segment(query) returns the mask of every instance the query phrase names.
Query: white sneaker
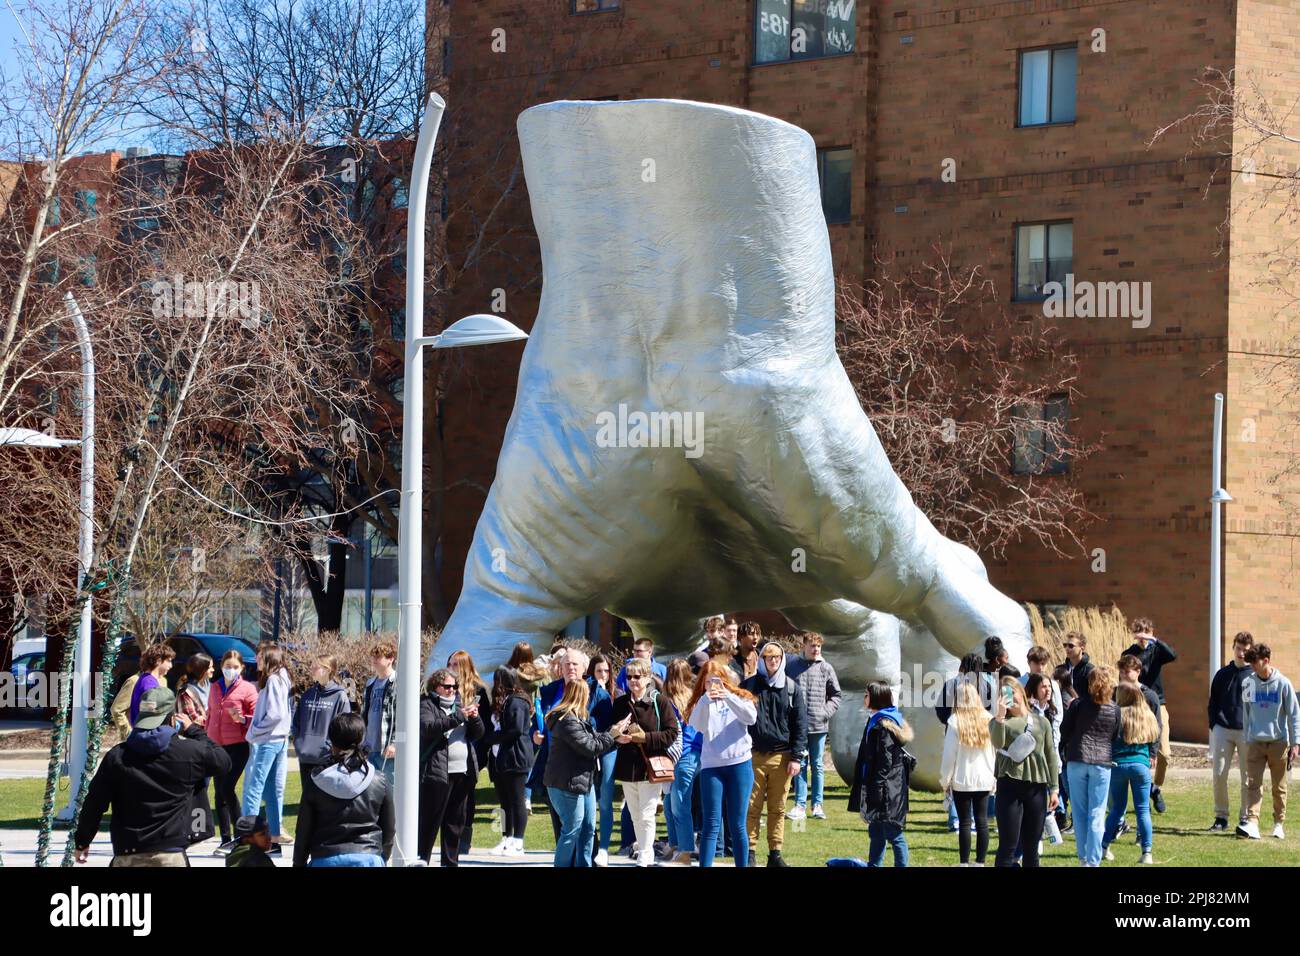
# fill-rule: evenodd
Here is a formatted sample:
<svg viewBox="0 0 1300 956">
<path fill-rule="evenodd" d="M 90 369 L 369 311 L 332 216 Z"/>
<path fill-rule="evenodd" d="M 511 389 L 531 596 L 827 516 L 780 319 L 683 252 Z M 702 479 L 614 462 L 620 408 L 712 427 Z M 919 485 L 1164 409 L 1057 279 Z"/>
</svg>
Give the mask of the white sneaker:
<svg viewBox="0 0 1300 956">
<path fill-rule="evenodd" d="M 500 843 L 489 851 L 489 854 L 495 856 L 503 856 L 509 851 L 513 843 L 513 838 L 508 837 L 504 837 Z"/>
<path fill-rule="evenodd" d="M 1154 863 L 1152 852 L 1146 852 L 1141 855 L 1140 863 L 1143 864 L 1150 865 Z"/>
<path fill-rule="evenodd" d="M 523 839 L 518 837 L 510 839 L 509 845 L 504 851 L 502 855 L 507 856 L 521 856 L 525 854 Z"/>
<path fill-rule="evenodd" d="M 786 812 L 785 817 L 790 820 L 806 820 L 807 814 L 804 807 L 796 805 L 794 808 Z"/>
<path fill-rule="evenodd" d="M 1248 821 L 1239 825 L 1235 831 L 1236 835 L 1250 839 L 1260 839 L 1260 832 L 1257 822 Z"/>
<path fill-rule="evenodd" d="M 1272 837 L 1278 839 L 1285 839 L 1285 833 L 1282 823 L 1276 823 L 1272 832 Z"/>
<path fill-rule="evenodd" d="M 594 859 L 594 865 L 597 867 L 608 867 L 608 851 L 602 849 L 597 852 Z"/>
<path fill-rule="evenodd" d="M 814 804 L 811 811 L 811 816 L 815 819 L 822 820 L 826 819 L 826 815 L 823 806 L 820 804 Z"/>
<path fill-rule="evenodd" d="M 636 859 L 636 865 L 639 867 L 654 867 L 655 861 L 653 851 L 647 852 L 639 852 Z"/>
<path fill-rule="evenodd" d="M 1113 853 L 1108 846 L 1104 852 L 1104 859 L 1107 861 L 1114 861 L 1115 858 Z"/>
<path fill-rule="evenodd" d="M 1038 843 L 1038 855 L 1041 857 L 1043 853 L 1043 842 L 1041 839 Z"/>
</svg>

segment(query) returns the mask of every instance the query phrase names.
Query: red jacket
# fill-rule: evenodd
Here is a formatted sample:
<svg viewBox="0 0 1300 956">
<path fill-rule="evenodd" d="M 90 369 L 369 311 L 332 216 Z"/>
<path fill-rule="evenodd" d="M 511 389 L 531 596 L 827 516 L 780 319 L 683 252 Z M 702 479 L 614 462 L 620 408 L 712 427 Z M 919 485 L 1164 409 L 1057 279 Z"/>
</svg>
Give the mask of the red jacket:
<svg viewBox="0 0 1300 956">
<path fill-rule="evenodd" d="M 228 692 L 223 689 L 222 678 L 212 681 L 209 692 L 206 731 L 209 738 L 218 745 L 231 745 L 245 742 L 246 735 L 250 726 L 258 696 L 256 685 L 242 677 L 238 678 Z M 231 717 L 230 709 L 238 704 L 245 719 L 244 724 L 239 724 Z"/>
</svg>

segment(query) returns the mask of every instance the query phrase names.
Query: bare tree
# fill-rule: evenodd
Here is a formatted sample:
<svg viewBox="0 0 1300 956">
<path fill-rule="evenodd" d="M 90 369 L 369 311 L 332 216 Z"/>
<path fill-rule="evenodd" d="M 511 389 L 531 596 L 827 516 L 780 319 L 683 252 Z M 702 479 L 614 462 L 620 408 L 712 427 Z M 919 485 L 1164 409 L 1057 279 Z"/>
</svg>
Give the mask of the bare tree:
<svg viewBox="0 0 1300 956">
<path fill-rule="evenodd" d="M 1044 413 L 1054 399 L 1076 397 L 1077 362 L 1052 328 L 1011 318 L 1003 311 L 992 282 L 976 268 L 955 268 L 945 250 L 935 248 L 933 261 L 903 276 L 889 276 L 856 289 L 843 284 L 839 290 L 837 346 L 847 372 L 896 471 L 920 507 L 944 535 L 999 557 L 1008 545 L 1027 537 L 1058 553 L 1084 552 L 1079 534 L 1093 517 L 1070 473 L 1058 473 L 1086 459 L 1098 446 L 1073 433 L 1066 418 Z"/>
</svg>

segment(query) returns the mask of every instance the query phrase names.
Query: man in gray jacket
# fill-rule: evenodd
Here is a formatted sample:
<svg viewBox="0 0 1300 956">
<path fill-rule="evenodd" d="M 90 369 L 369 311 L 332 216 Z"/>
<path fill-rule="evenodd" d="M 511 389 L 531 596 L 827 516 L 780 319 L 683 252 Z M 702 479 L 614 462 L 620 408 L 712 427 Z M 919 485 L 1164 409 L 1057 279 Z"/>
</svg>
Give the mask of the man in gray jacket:
<svg viewBox="0 0 1300 956">
<path fill-rule="evenodd" d="M 1243 733 L 1246 745 L 1247 821 L 1236 828 L 1236 835 L 1252 839 L 1260 839 L 1259 821 L 1264 769 L 1268 768 L 1272 786 L 1274 827 L 1272 837 L 1285 839 L 1283 826 L 1287 796 L 1287 773 L 1292 762 L 1300 753 L 1300 705 L 1290 681 L 1271 665 L 1271 649 L 1261 642 L 1244 655 L 1254 672 L 1243 682 Z"/>
<path fill-rule="evenodd" d="M 833 666 L 822 657 L 823 637 L 815 632 L 806 632 L 801 635 L 803 644 L 801 658 L 787 660 L 787 673 L 803 691 L 806 701 L 808 720 L 808 758 L 802 762 L 801 770 L 795 781 L 796 806 L 786 814 L 788 820 L 806 819 L 810 771 L 812 782 L 812 803 L 811 816 L 817 819 L 826 819 L 823 808 L 824 778 L 823 761 L 825 746 L 831 720 L 839 708 L 842 696 L 837 676 Z"/>
</svg>

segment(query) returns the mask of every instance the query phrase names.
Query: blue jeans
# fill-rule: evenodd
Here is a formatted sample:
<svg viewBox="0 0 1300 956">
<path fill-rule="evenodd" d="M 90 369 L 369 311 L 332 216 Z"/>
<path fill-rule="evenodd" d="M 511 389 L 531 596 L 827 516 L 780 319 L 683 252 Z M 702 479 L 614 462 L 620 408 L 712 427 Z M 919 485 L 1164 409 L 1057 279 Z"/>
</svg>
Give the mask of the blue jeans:
<svg viewBox="0 0 1300 956">
<path fill-rule="evenodd" d="M 285 785 L 287 776 L 287 739 L 270 742 L 250 744 L 250 755 L 244 777 L 242 797 L 242 814 L 246 816 L 258 816 L 262 802 L 266 803 L 266 818 L 271 835 L 282 835 L 282 821 Z"/>
<path fill-rule="evenodd" d="M 584 794 L 577 794 L 552 787 L 546 787 L 552 805 L 561 821 L 560 832 L 556 845 L 553 866 L 558 867 L 590 867 L 589 852 L 595 835 L 596 815 L 596 801 L 594 792 L 590 790 Z"/>
<path fill-rule="evenodd" d="M 669 843 L 680 852 L 693 852 L 695 847 L 695 832 L 692 811 L 692 791 L 699 764 L 699 752 L 687 749 L 674 767 L 674 778 L 669 793 L 666 813 Z"/>
<path fill-rule="evenodd" d="M 395 791 L 395 758 L 384 758 L 381 753 L 369 753 L 368 760 L 375 769 L 384 773 L 388 783 L 390 791 Z"/>
<path fill-rule="evenodd" d="M 873 867 L 883 867 L 887 843 L 893 847 L 894 867 L 907 867 L 909 863 L 909 852 L 903 828 L 897 824 L 882 822 L 873 822 L 868 825 L 869 841 L 869 849 L 868 866 Z"/>
<path fill-rule="evenodd" d="M 701 796 L 702 824 L 699 861 L 701 867 L 712 867 L 723 824 L 722 815 L 723 799 L 725 792 L 728 815 L 725 825 L 730 834 L 736 867 L 748 866 L 748 837 L 746 831 L 746 815 L 754 781 L 753 764 L 748 760 L 730 766 L 701 769 L 698 774 Z"/>
<path fill-rule="evenodd" d="M 614 800 L 615 786 L 614 773 L 617 751 L 613 750 L 600 757 L 599 796 L 599 850 L 608 851 L 611 840 L 614 823 Z"/>
<path fill-rule="evenodd" d="M 823 759 L 827 733 L 808 733 L 809 756 L 802 762 L 800 773 L 795 779 L 795 798 L 797 807 L 806 807 L 809 785 L 809 774 L 811 773 L 812 802 L 814 806 L 822 804 L 824 795 L 824 780 Z"/>
<path fill-rule="evenodd" d="M 1110 787 L 1111 767 L 1072 761 L 1067 764 L 1067 773 L 1074 806 L 1073 817 L 1078 859 L 1083 865 L 1099 866 L 1103 853 L 1102 845 L 1107 799 Z"/>
<path fill-rule="evenodd" d="M 311 867 L 385 867 L 384 859 L 379 854 L 365 853 L 357 853 L 344 853 L 322 858 L 314 858 L 307 864 Z"/>
<path fill-rule="evenodd" d="M 1108 847 L 1116 838 L 1119 825 L 1127 810 L 1128 790 L 1132 789 L 1139 841 L 1143 852 L 1150 852 L 1153 844 L 1153 830 L 1150 809 L 1151 771 L 1148 764 L 1135 763 L 1117 765 L 1112 769 L 1109 789 L 1110 807 L 1103 839 L 1103 847 Z"/>
</svg>

